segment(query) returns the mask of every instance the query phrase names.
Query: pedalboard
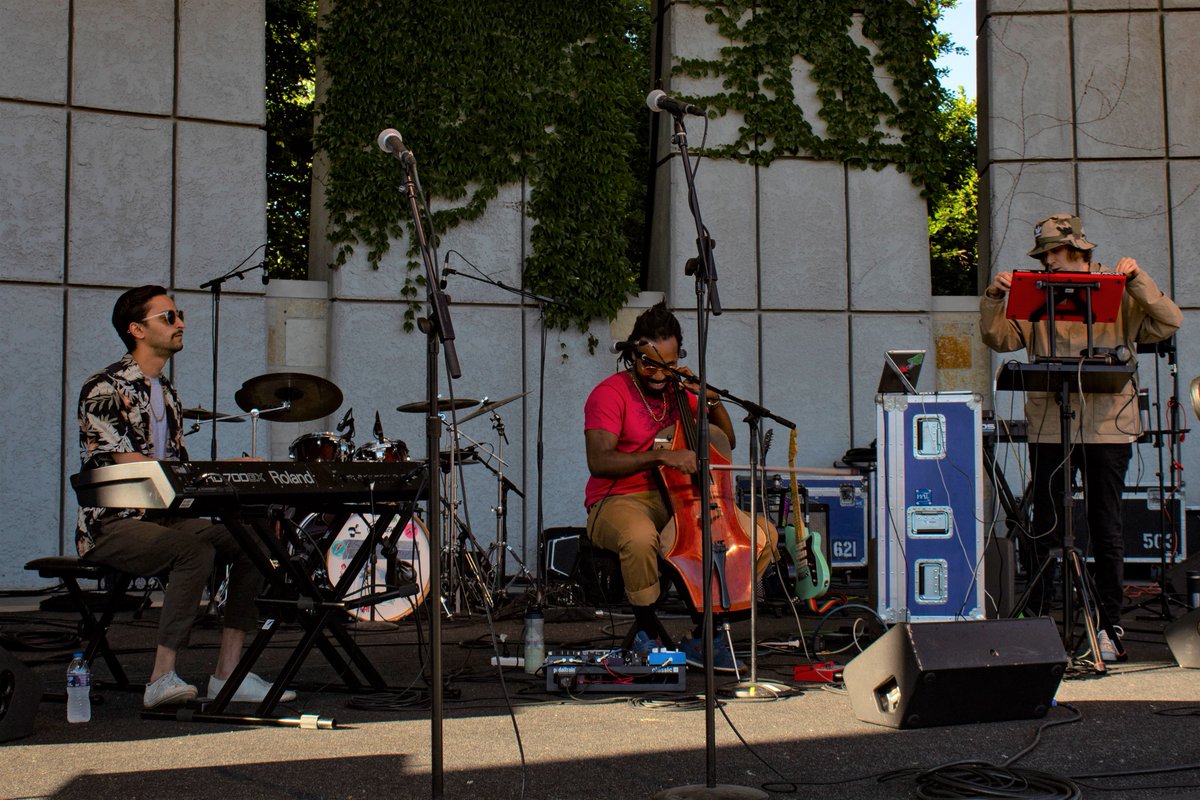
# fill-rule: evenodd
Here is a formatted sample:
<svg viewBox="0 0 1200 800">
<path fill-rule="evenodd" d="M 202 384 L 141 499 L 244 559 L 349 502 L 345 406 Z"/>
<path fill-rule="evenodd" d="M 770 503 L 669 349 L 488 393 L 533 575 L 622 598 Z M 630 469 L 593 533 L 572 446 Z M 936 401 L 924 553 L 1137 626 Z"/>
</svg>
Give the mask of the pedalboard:
<svg viewBox="0 0 1200 800">
<path fill-rule="evenodd" d="M 686 687 L 686 658 L 682 651 L 657 649 L 643 655 L 625 649 L 602 649 L 550 651 L 545 660 L 546 691 L 577 694 L 589 692 L 624 693 L 685 691 Z"/>
</svg>

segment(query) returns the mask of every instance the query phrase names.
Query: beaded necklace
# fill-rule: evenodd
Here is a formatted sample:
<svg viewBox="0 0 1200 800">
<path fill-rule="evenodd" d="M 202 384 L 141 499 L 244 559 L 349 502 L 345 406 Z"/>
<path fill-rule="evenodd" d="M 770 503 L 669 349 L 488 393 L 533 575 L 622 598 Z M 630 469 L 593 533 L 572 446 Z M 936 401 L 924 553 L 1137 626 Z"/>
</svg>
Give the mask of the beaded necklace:
<svg viewBox="0 0 1200 800">
<path fill-rule="evenodd" d="M 655 414 L 641 388 L 638 379 L 631 368 L 629 376 L 636 390 L 653 422 L 660 425 L 666 421 L 670 413 L 671 407 L 668 401 L 664 398 L 660 414 Z"/>
</svg>

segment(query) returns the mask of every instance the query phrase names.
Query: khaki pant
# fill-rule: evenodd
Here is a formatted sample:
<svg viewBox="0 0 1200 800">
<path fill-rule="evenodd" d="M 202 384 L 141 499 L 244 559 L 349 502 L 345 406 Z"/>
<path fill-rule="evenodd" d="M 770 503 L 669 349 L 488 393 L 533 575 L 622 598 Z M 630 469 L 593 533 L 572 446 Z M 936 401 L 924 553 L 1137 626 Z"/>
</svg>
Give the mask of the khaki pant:
<svg viewBox="0 0 1200 800">
<path fill-rule="evenodd" d="M 263 580 L 252 560 L 224 526 L 205 519 L 183 518 L 159 519 L 155 520 L 123 519 L 100 520 L 96 526 L 94 545 L 83 558 L 138 576 L 152 576 L 168 573 L 158 631 L 158 644 L 177 650 L 186 644 L 197 615 L 198 606 L 213 570 L 216 553 L 221 554 L 231 565 L 224 617 L 224 626 L 251 632 L 259 627 L 255 601 Z"/>
<path fill-rule="evenodd" d="M 618 554 L 628 599 L 633 606 L 651 606 L 657 601 L 661 592 L 658 558 L 662 548 L 659 535 L 673 516 L 658 491 L 609 496 L 593 504 L 588 513 L 587 532 L 590 541 L 595 545 Z M 775 555 L 778 533 L 772 524 L 760 518 L 758 528 L 756 574 L 761 576 Z"/>
</svg>

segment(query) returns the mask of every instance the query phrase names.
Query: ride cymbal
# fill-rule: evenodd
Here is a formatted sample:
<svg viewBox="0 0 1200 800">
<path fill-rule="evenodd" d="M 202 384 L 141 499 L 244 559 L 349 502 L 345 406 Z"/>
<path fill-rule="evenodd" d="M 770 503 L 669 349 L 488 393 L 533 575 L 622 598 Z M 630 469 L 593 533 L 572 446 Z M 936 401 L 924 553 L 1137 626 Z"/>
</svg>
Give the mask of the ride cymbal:
<svg viewBox="0 0 1200 800">
<path fill-rule="evenodd" d="M 460 398 L 455 398 L 452 400 L 448 398 L 439 398 L 437 402 L 437 409 L 439 412 L 454 409 L 460 409 L 467 408 L 478 405 L 481 401 L 476 399 Z M 400 412 L 423 413 L 428 413 L 429 409 L 429 404 L 425 401 L 406 403 L 395 408 Z"/>
<path fill-rule="evenodd" d="M 505 405 L 522 397 L 530 393 L 527 391 L 499 400 L 487 401 L 486 399 L 481 407 L 462 417 L 456 421 L 460 424 Z"/>
<path fill-rule="evenodd" d="M 274 409 L 285 403 L 290 403 L 290 407 L 261 413 L 259 418 L 271 421 L 294 422 L 303 422 L 327 416 L 341 405 L 343 398 L 341 390 L 332 382 L 322 377 L 303 373 L 269 373 L 247 380 L 235 395 L 235 401 L 245 412 L 257 409 Z"/>
</svg>

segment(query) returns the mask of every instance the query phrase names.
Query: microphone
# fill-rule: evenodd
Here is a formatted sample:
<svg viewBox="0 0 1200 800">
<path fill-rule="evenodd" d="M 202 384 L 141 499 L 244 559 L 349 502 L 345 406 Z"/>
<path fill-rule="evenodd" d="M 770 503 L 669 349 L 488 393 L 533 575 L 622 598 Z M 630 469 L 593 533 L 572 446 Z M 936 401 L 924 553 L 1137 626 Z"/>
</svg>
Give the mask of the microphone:
<svg viewBox="0 0 1200 800">
<path fill-rule="evenodd" d="M 353 429 L 353 409 L 350 407 L 336 427 L 337 432 L 342 432 L 349 428 Z M 353 438 L 352 432 L 347 438 Z"/>
<path fill-rule="evenodd" d="M 263 286 L 267 286 L 269 284 L 270 278 L 267 265 L 265 261 L 260 265 L 262 274 L 261 275 L 261 282 Z"/>
<path fill-rule="evenodd" d="M 373 433 L 377 441 L 384 441 L 384 433 L 379 412 L 376 411 L 373 429 Z"/>
<path fill-rule="evenodd" d="M 634 353 L 642 346 L 646 344 L 646 340 L 633 341 L 627 340 L 613 342 L 608 351 L 613 354 L 619 354 Z"/>
<path fill-rule="evenodd" d="M 439 288 L 444 291 L 447 287 L 447 281 L 446 276 L 454 273 L 448 266 L 450 255 L 447 251 L 444 261 L 442 273 L 442 276 L 439 282 Z"/>
<path fill-rule="evenodd" d="M 705 111 L 699 107 L 671 97 L 661 90 L 657 89 L 650 92 L 646 99 L 647 106 L 654 112 L 667 111 L 676 115 L 688 114 L 698 116 L 705 116 Z"/>
<path fill-rule="evenodd" d="M 398 158 L 404 153 L 407 149 L 399 132 L 391 127 L 382 131 L 377 138 L 377 144 L 382 151 L 392 154 Z"/>
</svg>

